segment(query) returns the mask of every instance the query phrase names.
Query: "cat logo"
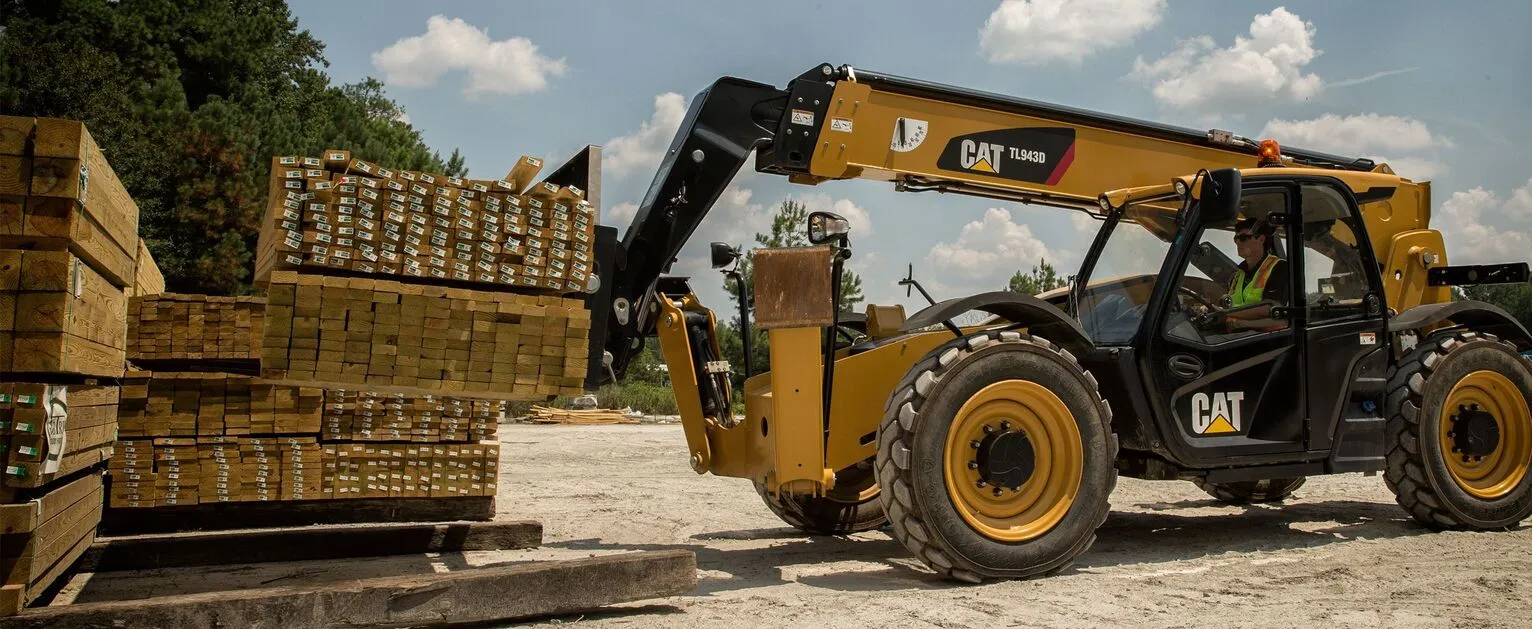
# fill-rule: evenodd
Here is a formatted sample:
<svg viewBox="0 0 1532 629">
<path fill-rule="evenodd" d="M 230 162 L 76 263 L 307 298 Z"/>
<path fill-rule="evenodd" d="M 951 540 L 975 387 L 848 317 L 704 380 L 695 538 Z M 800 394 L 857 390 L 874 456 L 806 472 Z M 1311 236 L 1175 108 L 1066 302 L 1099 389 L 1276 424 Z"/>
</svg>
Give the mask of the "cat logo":
<svg viewBox="0 0 1532 629">
<path fill-rule="evenodd" d="M 1007 148 L 1002 145 L 965 139 L 960 144 L 960 163 L 963 168 L 974 171 L 998 174 L 1001 156 Z"/>
<path fill-rule="evenodd" d="M 1243 392 L 1217 392 L 1210 394 L 1198 392 L 1191 397 L 1191 416 L 1193 432 L 1199 435 L 1237 434 L 1243 431 L 1241 411 L 1241 403 L 1244 397 Z"/>
</svg>

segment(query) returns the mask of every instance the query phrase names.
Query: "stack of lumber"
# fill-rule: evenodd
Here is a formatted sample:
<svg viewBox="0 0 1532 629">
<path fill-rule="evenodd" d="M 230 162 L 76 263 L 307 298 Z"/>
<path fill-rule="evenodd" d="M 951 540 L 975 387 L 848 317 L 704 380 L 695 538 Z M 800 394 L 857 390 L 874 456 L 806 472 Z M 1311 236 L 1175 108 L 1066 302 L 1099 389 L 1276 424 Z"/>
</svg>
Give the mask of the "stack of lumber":
<svg viewBox="0 0 1532 629">
<path fill-rule="evenodd" d="M 384 441 L 428 443 L 471 442 L 494 439 L 499 420 L 507 408 L 504 401 L 396 393 L 385 395 L 374 391 L 330 390 L 325 395 L 323 427 L 323 438 L 328 441 Z"/>
<path fill-rule="evenodd" d="M 582 293 L 590 283 L 597 212 L 579 188 L 533 181 L 543 162 L 524 156 L 503 180 L 468 180 L 431 173 L 393 169 L 359 159 L 342 150 L 328 150 L 320 157 L 283 156 L 273 158 L 269 188 L 268 215 L 258 245 L 256 278 L 263 282 L 273 270 L 306 268 L 454 281 L 470 285 L 508 286 L 551 293 Z"/>
<path fill-rule="evenodd" d="M 262 368 L 268 377 L 335 388 L 357 385 L 406 388 L 410 392 L 474 392 L 499 399 L 533 399 L 580 392 L 589 362 L 588 342 L 591 318 L 582 301 L 559 297 L 441 287 L 383 280 L 319 276 L 280 271 L 271 273 L 264 330 Z"/>
<path fill-rule="evenodd" d="M 148 248 L 145 240 L 140 239 L 137 255 L 135 280 L 133 286 L 125 291 L 129 297 L 159 294 L 166 292 L 166 283 L 163 275 Z"/>
<path fill-rule="evenodd" d="M 153 360 L 260 359 L 259 340 L 263 333 L 264 299 L 259 297 L 226 297 L 169 293 L 160 293 L 132 298 L 129 303 L 128 336 L 129 347 L 128 358 L 136 362 Z"/>
<path fill-rule="evenodd" d="M 366 498 L 454 498 L 495 495 L 498 474 L 499 444 L 319 444 L 307 437 L 201 437 L 125 441 L 109 464 L 114 478 L 109 503 L 115 508 L 163 507 L 232 502 L 299 501 Z"/>
<path fill-rule="evenodd" d="M 273 435 L 282 434 L 312 434 L 319 433 L 324 392 L 318 388 L 292 386 L 261 381 L 246 375 L 220 373 L 132 371 L 124 378 L 119 415 L 120 436 L 124 438 L 159 437 Z"/>
<path fill-rule="evenodd" d="M 103 475 L 97 471 L 77 477 L 51 492 L 20 503 L 0 505 L 0 574 L 5 578 L 0 590 L 0 613 L 14 614 L 53 585 L 94 542 L 103 509 Z"/>
<path fill-rule="evenodd" d="M 606 409 L 572 410 L 547 407 L 534 404 L 530 417 L 534 423 L 545 424 L 570 424 L 587 425 L 610 424 L 638 424 L 638 420 L 625 416 L 621 411 Z"/>
<path fill-rule="evenodd" d="M 5 524 L 0 546 L 0 613 L 13 613 L 33 600 L 69 568 L 92 541 L 103 514 L 102 468 L 113 453 L 121 379 L 126 369 L 128 290 L 155 288 L 157 272 L 138 236 L 139 210 L 85 126 L 78 121 L 0 115 L 0 447 L 0 520 Z"/>
</svg>

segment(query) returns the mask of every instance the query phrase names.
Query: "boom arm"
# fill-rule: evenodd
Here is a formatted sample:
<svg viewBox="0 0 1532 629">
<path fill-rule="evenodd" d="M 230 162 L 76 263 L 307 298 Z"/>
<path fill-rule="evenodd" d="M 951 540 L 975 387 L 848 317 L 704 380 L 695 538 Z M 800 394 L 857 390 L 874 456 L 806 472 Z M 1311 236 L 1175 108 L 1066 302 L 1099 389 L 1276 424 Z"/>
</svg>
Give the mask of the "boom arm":
<svg viewBox="0 0 1532 629">
<path fill-rule="evenodd" d="M 733 78 L 722 78 L 696 96 L 630 226 L 602 275 L 611 281 L 611 304 L 593 304 L 598 313 L 607 305 L 610 313 L 604 345 L 616 373 L 622 374 L 640 339 L 653 330 L 655 284 L 751 153 L 756 152 L 756 171 L 784 175 L 797 184 L 856 178 L 891 181 L 899 190 L 951 192 L 1095 212 L 1097 195 L 1109 189 L 1166 183 L 1173 177 L 1203 169 L 1256 166 L 1259 146 L 1223 130 L 1203 132 L 894 76 L 822 64 L 791 81 L 786 89 Z M 1373 162 L 1284 147 L 1284 155 L 1301 165 L 1360 171 L 1373 170 Z"/>
</svg>

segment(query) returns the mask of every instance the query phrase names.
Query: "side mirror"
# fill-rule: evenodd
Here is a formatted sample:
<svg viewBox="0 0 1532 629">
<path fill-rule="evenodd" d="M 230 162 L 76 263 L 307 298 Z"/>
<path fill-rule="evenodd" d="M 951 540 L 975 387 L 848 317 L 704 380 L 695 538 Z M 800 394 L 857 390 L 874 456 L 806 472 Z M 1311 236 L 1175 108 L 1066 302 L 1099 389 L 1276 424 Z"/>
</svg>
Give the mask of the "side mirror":
<svg viewBox="0 0 1532 629">
<path fill-rule="evenodd" d="M 732 263 L 742 255 L 737 249 L 723 242 L 711 242 L 711 264 L 713 269 L 720 269 Z"/>
<path fill-rule="evenodd" d="M 827 212 L 817 211 L 810 214 L 808 218 L 808 236 L 810 243 L 818 245 L 836 239 L 841 238 L 848 234 L 850 228 L 849 221 L 838 215 Z"/>
<path fill-rule="evenodd" d="M 1201 185 L 1200 194 L 1200 222 L 1204 224 L 1230 222 L 1238 217 L 1241 195 L 1241 176 L 1238 169 L 1226 168 L 1212 171 L 1206 174 Z"/>
</svg>

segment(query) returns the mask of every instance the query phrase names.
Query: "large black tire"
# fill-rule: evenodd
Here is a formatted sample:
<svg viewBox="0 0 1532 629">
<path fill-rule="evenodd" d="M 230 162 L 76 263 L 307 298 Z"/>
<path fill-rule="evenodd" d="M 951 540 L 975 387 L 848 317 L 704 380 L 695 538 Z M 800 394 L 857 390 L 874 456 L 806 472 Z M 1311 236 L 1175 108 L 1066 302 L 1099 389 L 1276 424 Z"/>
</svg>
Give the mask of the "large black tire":
<svg viewBox="0 0 1532 629">
<path fill-rule="evenodd" d="M 786 523 L 811 535 L 844 535 L 878 529 L 887 523 L 884 506 L 876 488 L 876 479 L 870 465 L 857 465 L 837 473 L 837 485 L 823 497 L 809 497 L 787 494 L 771 495 L 760 482 L 755 485 L 759 495 L 771 511 Z"/>
<path fill-rule="evenodd" d="M 1519 482 L 1502 495 L 1491 497 L 1477 496 L 1465 490 L 1450 468 L 1446 457 L 1463 456 L 1454 452 L 1455 442 L 1444 440 L 1443 409 L 1455 387 L 1477 373 L 1491 372 L 1505 378 L 1510 390 L 1501 396 L 1507 419 L 1525 444 L 1532 434 L 1525 415 L 1510 419 L 1519 412 L 1525 413 L 1527 400 L 1532 398 L 1532 369 L 1511 345 L 1491 335 L 1462 331 L 1426 338 L 1406 356 L 1390 379 L 1387 403 L 1389 447 L 1385 480 L 1397 501 L 1416 521 L 1435 529 L 1508 529 L 1532 515 L 1532 473 L 1523 473 Z M 1500 448 L 1517 449 L 1510 441 L 1503 441 Z M 1508 486 L 1514 476 L 1504 478 Z"/>
<path fill-rule="evenodd" d="M 1084 370 L 1069 352 L 1042 338 L 1014 331 L 989 331 L 950 341 L 932 351 L 909 370 L 890 398 L 878 436 L 877 474 L 894 537 L 934 571 L 954 579 L 976 583 L 988 578 L 1024 578 L 1057 573 L 1090 547 L 1110 508 L 1108 500 L 1116 481 L 1115 464 L 1118 442 L 1111 430 L 1111 412 L 1091 374 Z M 944 456 L 948 436 L 966 402 L 989 385 L 1020 380 L 1036 384 L 1054 394 L 1067 410 L 1067 418 L 1058 421 L 1079 431 L 1078 452 L 1049 451 L 1051 456 L 1079 456 L 1078 487 L 1065 503 L 1062 517 L 1039 535 L 1020 541 L 1002 541 L 973 527 L 959 510 L 946 482 L 949 473 Z"/>
<path fill-rule="evenodd" d="M 1209 483 L 1200 478 L 1193 480 L 1194 484 L 1219 501 L 1232 504 L 1250 504 L 1279 502 L 1289 497 L 1306 482 L 1306 477 L 1294 477 L 1232 482 L 1228 483 Z"/>
</svg>

